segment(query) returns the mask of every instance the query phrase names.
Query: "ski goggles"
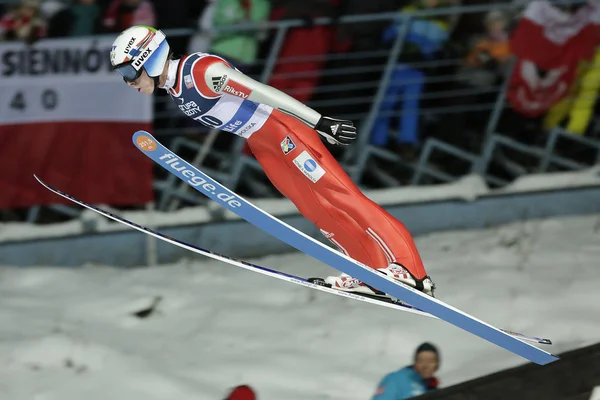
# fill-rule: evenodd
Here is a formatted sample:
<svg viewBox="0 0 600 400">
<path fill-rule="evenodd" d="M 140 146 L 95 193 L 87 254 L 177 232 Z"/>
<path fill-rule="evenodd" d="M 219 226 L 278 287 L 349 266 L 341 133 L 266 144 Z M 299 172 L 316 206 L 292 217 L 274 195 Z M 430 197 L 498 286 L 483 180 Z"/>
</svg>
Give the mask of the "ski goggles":
<svg viewBox="0 0 600 400">
<path fill-rule="evenodd" d="M 132 66 L 133 60 L 115 67 L 113 68 L 120 73 L 123 78 L 124 82 L 133 82 L 139 78 L 142 74 L 143 68 L 137 70 Z"/>
</svg>

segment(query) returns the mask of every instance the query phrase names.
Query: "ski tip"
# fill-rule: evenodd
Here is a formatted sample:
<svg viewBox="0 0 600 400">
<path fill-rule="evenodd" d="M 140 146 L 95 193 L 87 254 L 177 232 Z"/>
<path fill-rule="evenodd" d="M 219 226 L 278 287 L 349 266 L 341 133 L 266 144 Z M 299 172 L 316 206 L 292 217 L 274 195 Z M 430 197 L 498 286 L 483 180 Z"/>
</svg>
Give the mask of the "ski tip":
<svg viewBox="0 0 600 400">
<path fill-rule="evenodd" d="M 499 329 L 505 333 L 522 340 L 535 343 L 547 345 L 551 345 L 553 344 L 551 340 L 546 338 L 540 338 L 538 337 L 525 335 L 521 333 L 510 331 L 511 330 Z"/>
<path fill-rule="evenodd" d="M 146 152 L 151 152 L 157 150 L 157 145 L 155 140 L 150 133 L 142 130 L 139 130 L 132 135 L 132 141 L 135 146 L 140 150 Z"/>
</svg>

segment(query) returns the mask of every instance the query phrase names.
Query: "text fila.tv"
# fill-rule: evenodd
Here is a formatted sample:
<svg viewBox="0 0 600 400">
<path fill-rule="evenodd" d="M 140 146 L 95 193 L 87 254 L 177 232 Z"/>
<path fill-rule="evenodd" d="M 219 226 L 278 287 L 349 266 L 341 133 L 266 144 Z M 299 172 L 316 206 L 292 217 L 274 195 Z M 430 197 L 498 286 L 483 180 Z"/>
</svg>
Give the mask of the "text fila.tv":
<svg viewBox="0 0 600 400">
<path fill-rule="evenodd" d="M 218 192 L 217 194 L 217 187 L 196 174 L 193 170 L 188 169 L 183 162 L 172 153 L 166 153 L 159 157 L 159 160 L 163 160 L 165 164 L 169 165 L 173 169 L 181 173 L 183 177 L 187 178 L 186 182 L 194 187 L 199 187 L 209 194 L 215 195 L 220 200 L 226 203 L 230 208 L 239 208 L 242 204 L 235 196 L 228 193 Z"/>
</svg>

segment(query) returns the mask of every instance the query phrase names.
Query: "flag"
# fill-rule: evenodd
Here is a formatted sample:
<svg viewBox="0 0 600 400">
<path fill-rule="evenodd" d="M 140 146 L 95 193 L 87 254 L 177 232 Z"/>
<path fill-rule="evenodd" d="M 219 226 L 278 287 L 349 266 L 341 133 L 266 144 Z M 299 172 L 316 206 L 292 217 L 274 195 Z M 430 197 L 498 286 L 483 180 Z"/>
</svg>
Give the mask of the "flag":
<svg viewBox="0 0 600 400">
<path fill-rule="evenodd" d="M 563 11 L 553 6 L 547 1 L 533 1 L 526 8 L 523 16 L 510 40 L 511 51 L 517 59 L 509 84 L 507 98 L 516 111 L 529 117 L 537 117 L 544 114 L 553 104 L 565 97 L 576 76 L 578 66 L 581 61 L 591 59 L 598 43 L 598 25 L 600 21 L 600 8 L 596 0 L 582 7 L 572 14 Z"/>
<path fill-rule="evenodd" d="M 152 165 L 131 143 L 131 134 L 139 129 L 150 130 L 152 118 L 152 98 L 141 95 L 123 83 L 119 75 L 111 70 L 109 57 L 111 38 L 43 40 L 31 46 L 19 43 L 0 43 L 0 208 L 6 209 L 65 202 L 41 187 L 33 177 L 34 172 L 46 181 L 88 202 L 115 205 L 133 205 L 146 203 L 152 200 Z"/>
</svg>

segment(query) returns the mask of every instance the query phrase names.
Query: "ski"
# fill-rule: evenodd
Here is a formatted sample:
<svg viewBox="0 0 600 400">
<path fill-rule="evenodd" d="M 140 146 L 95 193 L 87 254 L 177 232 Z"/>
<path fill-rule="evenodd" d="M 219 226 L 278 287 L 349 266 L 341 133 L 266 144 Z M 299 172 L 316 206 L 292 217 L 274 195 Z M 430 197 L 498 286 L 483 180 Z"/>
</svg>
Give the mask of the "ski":
<svg viewBox="0 0 600 400">
<path fill-rule="evenodd" d="M 359 301 L 431 318 L 440 319 L 435 316 L 393 298 L 366 294 L 341 291 L 330 287 L 322 278 L 305 278 L 275 270 L 226 256 L 176 239 L 154 230 L 138 224 L 98 207 L 89 204 L 57 189 L 50 186 L 38 177 L 34 175 L 37 181 L 47 189 L 64 198 L 114 221 L 123 224 L 141 232 L 194 253 L 254 272 L 291 283 L 303 286 L 323 292 Z M 541 344 L 553 344 L 549 339 L 530 336 L 519 333 L 503 330 L 505 332 L 513 336 L 517 336 L 528 341 Z"/>
<path fill-rule="evenodd" d="M 253 225 L 304 253 L 377 289 L 404 303 L 409 304 L 418 310 L 424 311 L 468 332 L 540 365 L 545 365 L 558 359 L 558 357 L 534 346 L 530 343 L 501 330 L 435 298 L 429 296 L 411 287 L 403 285 L 391 278 L 377 272 L 371 268 L 329 247 L 269 214 L 249 202 L 176 155 L 161 144 L 149 132 L 139 131 L 132 136 L 133 144 L 144 154 L 199 192 L 210 198 Z"/>
<path fill-rule="evenodd" d="M 542 365 L 555 361 L 558 357 L 499 329 L 452 306 L 406 285 L 401 284 L 393 279 L 331 248 L 278 219 L 244 199 L 189 163 L 182 159 L 158 142 L 150 133 L 140 130 L 133 134 L 132 141 L 140 151 L 200 193 L 212 199 L 248 222 L 300 251 L 389 295 L 420 310 L 427 312 L 451 324 L 529 360 Z"/>
<path fill-rule="evenodd" d="M 386 300 L 356 293 L 346 292 L 334 289 L 321 282 L 321 278 L 305 278 L 264 267 L 217 253 L 179 240 L 147 227 L 140 225 L 108 211 L 85 202 L 55 188 L 49 185 L 36 175 L 34 175 L 35 179 L 44 187 L 54 193 L 79 205 L 97 213 L 116 222 L 123 224 L 141 232 L 189 251 L 257 273 L 324 292 L 364 302 L 378 305 L 427 317 L 434 318 L 438 318 L 432 315 L 396 300 L 390 298 Z M 545 343 L 548 339 L 531 338 L 530 340 Z"/>
</svg>

